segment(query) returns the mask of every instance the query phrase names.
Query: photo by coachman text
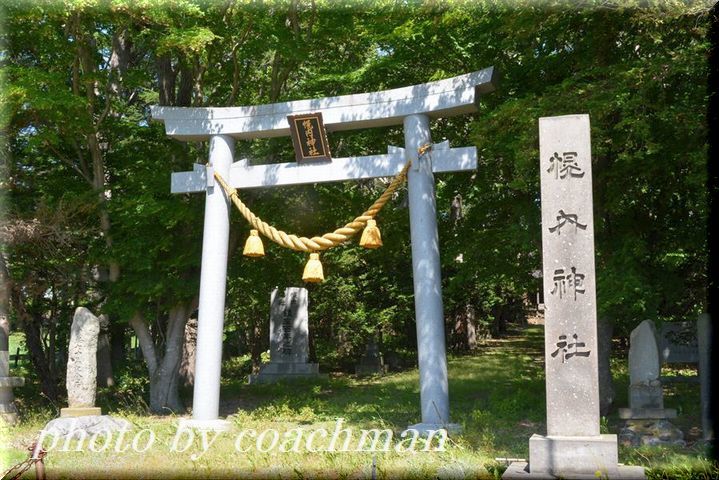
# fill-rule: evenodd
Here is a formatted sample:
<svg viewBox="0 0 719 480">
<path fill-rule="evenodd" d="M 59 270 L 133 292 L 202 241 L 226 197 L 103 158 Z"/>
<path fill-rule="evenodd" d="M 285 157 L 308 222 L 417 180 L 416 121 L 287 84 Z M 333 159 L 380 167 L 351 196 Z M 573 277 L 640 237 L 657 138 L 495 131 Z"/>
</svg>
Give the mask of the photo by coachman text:
<svg viewBox="0 0 719 480">
<path fill-rule="evenodd" d="M 296 427 L 283 431 L 272 428 L 258 430 L 250 428 L 228 431 L 200 430 L 179 426 L 171 438 L 160 438 L 152 429 L 146 428 L 135 431 L 128 425 L 115 432 L 104 430 L 88 434 L 85 430 L 71 428 L 67 434 L 51 429 L 41 431 L 39 444 L 45 451 L 75 452 L 86 451 L 98 453 L 109 451 L 123 453 L 131 450 L 137 453 L 143 453 L 153 448 L 164 448 L 173 453 L 187 453 L 193 461 L 201 458 L 222 437 L 233 439 L 234 449 L 240 453 L 247 453 L 254 450 L 263 453 L 274 451 L 299 453 L 306 452 L 390 452 L 416 454 L 420 452 L 444 452 L 448 432 L 444 429 L 433 430 L 423 437 L 417 429 L 406 429 L 397 435 L 389 428 L 381 429 L 377 428 L 356 430 L 351 427 L 343 428 L 344 418 L 337 418 L 333 429 Z"/>
</svg>

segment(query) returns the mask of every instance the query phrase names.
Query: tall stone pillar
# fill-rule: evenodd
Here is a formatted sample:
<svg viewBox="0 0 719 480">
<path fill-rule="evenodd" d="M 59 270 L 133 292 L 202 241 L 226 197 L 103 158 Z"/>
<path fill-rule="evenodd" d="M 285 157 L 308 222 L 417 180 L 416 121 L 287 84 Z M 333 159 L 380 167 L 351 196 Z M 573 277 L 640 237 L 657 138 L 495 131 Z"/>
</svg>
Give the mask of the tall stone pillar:
<svg viewBox="0 0 719 480">
<path fill-rule="evenodd" d="M 428 115 L 409 115 L 404 120 L 405 154 L 413 163 L 408 173 L 408 187 L 413 275 L 418 356 L 420 383 L 421 423 L 409 427 L 423 432 L 444 428 L 448 430 L 458 430 L 459 426 L 450 424 L 447 367 L 438 234 L 436 217 L 435 186 L 430 155 L 419 155 L 419 148 L 432 146 Z"/>
<path fill-rule="evenodd" d="M 539 118 L 542 253 L 545 312 L 545 348 L 547 435 L 535 434 L 529 439 L 529 464 L 516 462 L 510 465 L 502 478 L 593 478 L 598 475 L 610 478 L 645 478 L 641 467 L 619 467 L 617 436 L 600 433 L 596 293 L 590 128 L 588 114 Z"/>
<path fill-rule="evenodd" d="M 206 194 L 201 273 L 194 391 L 193 400 L 192 421 L 183 422 L 187 426 L 200 428 L 223 429 L 229 428 L 229 423 L 219 419 L 219 404 L 227 269 L 229 234 L 229 201 L 220 185 L 213 181 L 212 170 L 208 169 L 208 185 Z M 225 178 L 229 178 L 230 167 L 233 162 L 235 139 L 226 135 L 215 135 L 210 138 L 209 153 L 209 166 Z"/>
</svg>

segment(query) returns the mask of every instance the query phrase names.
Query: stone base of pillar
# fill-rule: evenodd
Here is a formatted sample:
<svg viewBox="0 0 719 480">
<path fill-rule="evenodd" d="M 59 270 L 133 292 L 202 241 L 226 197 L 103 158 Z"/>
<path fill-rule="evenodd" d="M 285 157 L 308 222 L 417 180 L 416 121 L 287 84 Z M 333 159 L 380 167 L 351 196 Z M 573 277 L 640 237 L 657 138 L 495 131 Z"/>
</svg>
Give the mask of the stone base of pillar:
<svg viewBox="0 0 719 480">
<path fill-rule="evenodd" d="M 60 415 L 61 418 L 68 417 L 101 416 L 102 415 L 100 407 L 69 407 L 65 408 L 61 408 Z"/>
<path fill-rule="evenodd" d="M 606 476 L 616 470 L 618 463 L 618 444 L 616 435 L 607 435 L 572 437 L 568 436 L 545 436 L 534 434 L 529 441 L 529 456 L 530 472 L 545 473 L 564 476 L 571 476 L 576 474 L 602 472 Z"/>
<path fill-rule="evenodd" d="M 7 388 L 20 387 L 24 385 L 24 377 L 0 377 L 0 388 Z"/>
<path fill-rule="evenodd" d="M 613 434 L 571 437 L 567 436 L 545 436 L 534 434 L 529 440 L 529 464 L 522 462 L 515 462 L 504 472 L 503 479 L 520 479 L 524 478 L 537 479 L 570 478 L 579 480 L 592 478 L 627 479 L 646 479 L 643 467 L 624 467 L 618 464 L 618 451 L 617 436 Z"/>
<path fill-rule="evenodd" d="M 20 377 L 0 377 L 0 417 L 5 424 L 14 425 L 18 422 L 18 413 L 14 403 L 14 396 L 12 390 L 13 387 L 19 387 L 24 385 L 24 378 Z"/>
<path fill-rule="evenodd" d="M 620 432 L 618 437 L 621 445 L 634 447 L 638 447 L 644 445 L 658 446 L 665 445 L 686 446 L 683 432 L 674 425 L 668 419 L 632 419 L 626 421 L 625 425 Z"/>
<path fill-rule="evenodd" d="M 319 373 L 319 365 L 314 363 L 271 362 L 266 364 L 262 365 L 258 374 L 248 376 L 248 383 L 253 384 L 261 384 L 300 380 L 313 379 L 323 380 L 329 377 Z"/>
<path fill-rule="evenodd" d="M 43 429 L 46 434 L 54 437 L 83 439 L 95 435 L 99 435 L 105 432 L 124 431 L 128 431 L 132 426 L 129 421 L 119 418 L 115 418 L 108 415 L 88 415 L 84 416 L 62 417 L 54 419 L 47 423 Z"/>
<path fill-rule="evenodd" d="M 567 477 L 559 477 L 544 473 L 530 473 L 528 462 L 512 462 L 502 476 L 502 480 L 553 480 L 561 478 L 571 478 L 575 480 L 596 480 L 601 477 L 597 477 L 596 473 L 573 474 Z M 610 480 L 645 480 L 646 478 L 643 467 L 618 465 L 616 471 L 609 475 L 601 478 L 606 478 Z"/>
<path fill-rule="evenodd" d="M 7 425 L 8 425 L 12 426 L 17 424 L 19 420 L 17 411 L 13 412 L 0 412 L 0 420 Z"/>
<path fill-rule="evenodd" d="M 214 431 L 218 432 L 223 431 L 227 431 L 231 429 L 232 425 L 230 421 L 222 419 L 207 420 L 185 419 L 181 419 L 178 424 L 178 429 L 186 428 L 187 429 L 199 430 Z"/>
<path fill-rule="evenodd" d="M 441 429 L 445 429 L 448 435 L 454 435 L 461 434 L 463 430 L 462 426 L 458 424 L 452 423 L 447 424 L 431 423 L 418 423 L 407 427 L 408 430 L 411 429 L 418 431 L 421 437 L 429 436 L 431 433 Z"/>
<path fill-rule="evenodd" d="M 360 364 L 355 365 L 355 374 L 359 376 L 382 375 L 386 374 L 388 370 L 387 365 L 378 364 L 374 365 Z"/>
<path fill-rule="evenodd" d="M 676 409 L 654 408 L 618 408 L 619 418 L 628 420 L 633 419 L 668 419 L 677 417 L 677 413 Z"/>
</svg>

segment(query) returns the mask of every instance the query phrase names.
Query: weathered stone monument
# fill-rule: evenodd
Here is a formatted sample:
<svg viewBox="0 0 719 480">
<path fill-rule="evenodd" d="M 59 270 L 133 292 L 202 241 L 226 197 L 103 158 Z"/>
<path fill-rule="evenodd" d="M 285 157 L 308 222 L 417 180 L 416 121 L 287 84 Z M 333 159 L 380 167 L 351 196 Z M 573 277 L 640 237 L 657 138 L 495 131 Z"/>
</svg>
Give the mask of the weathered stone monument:
<svg viewBox="0 0 719 480">
<path fill-rule="evenodd" d="M 644 320 L 630 333 L 630 344 L 628 364 L 630 381 L 629 390 L 629 408 L 619 408 L 619 417 L 628 420 L 618 436 L 622 444 L 636 446 L 643 445 L 684 444 L 682 432 L 674 427 L 667 419 L 676 418 L 676 410 L 664 408 L 662 384 L 660 379 L 661 365 L 659 346 L 656 328 L 652 320 Z"/>
<path fill-rule="evenodd" d="M 9 325 L 4 311 L 0 320 L 0 418 L 6 423 L 12 425 L 16 423 L 18 419 L 18 412 L 14 402 L 13 387 L 19 387 L 24 385 L 24 378 L 10 376 L 9 361 Z"/>
<path fill-rule="evenodd" d="M 71 328 L 67 366 L 66 383 L 69 407 L 61 409 L 61 417 L 71 417 L 97 415 L 101 415 L 101 409 L 95 405 L 97 382 L 97 360 L 96 356 L 100 326 L 100 320 L 85 307 L 78 307 L 75 312 Z"/>
<path fill-rule="evenodd" d="M 371 338 L 366 347 L 365 352 L 359 362 L 355 367 L 355 371 L 357 375 L 364 375 L 383 374 L 387 372 L 387 367 L 384 363 L 384 360 L 380 350 L 379 344 L 375 338 Z"/>
<path fill-rule="evenodd" d="M 306 288 L 290 287 L 281 291 L 275 287 L 271 295 L 270 320 L 270 362 L 261 366 L 260 370 L 257 375 L 250 375 L 249 383 L 273 383 L 279 381 L 320 378 L 318 363 L 308 363 L 309 351 L 308 306 L 308 292 Z"/>
<path fill-rule="evenodd" d="M 385 91 L 303 100 L 266 105 L 220 108 L 151 107 L 152 119 L 164 122 L 167 135 L 182 141 L 209 141 L 209 166 L 195 165 L 193 171 L 173 173 L 172 193 L 206 192 L 193 409 L 193 419 L 185 424 L 190 427 L 225 429 L 229 423 L 218 418 L 229 229 L 229 201 L 222 188 L 215 185 L 214 172 L 222 176 L 233 189 L 248 189 L 397 176 L 408 162 L 413 162 L 407 174 L 420 389 L 421 424 L 412 426 L 425 431 L 449 426 L 450 416 L 441 278 L 434 184 L 434 173 L 476 170 L 477 156 L 476 147 L 450 148 L 448 142 L 432 144 L 430 119 L 460 115 L 476 111 L 481 95 L 494 91 L 496 83 L 495 70 L 491 68 L 447 79 Z M 398 125 L 404 125 L 405 148 L 389 146 L 387 154 L 333 158 L 330 162 L 253 165 L 247 159 L 234 161 L 235 141 L 290 135 L 288 117 L 302 114 L 321 114 L 327 132 Z"/>
<path fill-rule="evenodd" d="M 643 468 L 618 466 L 617 435 L 600 434 L 599 407 L 597 324 L 596 311 L 591 156 L 589 115 L 567 115 L 567 116 L 539 118 L 543 269 L 545 312 L 545 351 L 547 418 L 547 435 L 534 434 L 529 441 L 529 462 L 515 462 L 510 465 L 502 478 L 595 478 L 599 475 L 611 478 L 644 478 Z"/>
<path fill-rule="evenodd" d="M 630 345 L 628 362 L 630 382 L 629 389 L 629 400 L 630 408 L 620 408 L 620 418 L 671 418 L 676 417 L 676 411 L 671 409 L 664 409 L 662 385 L 660 379 L 661 367 L 656 328 L 652 320 L 644 320 L 630 333 Z"/>
<path fill-rule="evenodd" d="M 44 428 L 44 435 L 84 438 L 95 433 L 116 431 L 129 428 L 130 424 L 127 420 L 114 418 L 107 415 L 101 415 L 101 409 L 95 406 L 97 379 L 97 358 L 98 338 L 100 331 L 100 319 L 94 315 L 86 307 L 78 307 L 75 311 L 71 327 L 66 380 L 69 407 L 61 409 L 60 418 L 52 419 Z"/>
</svg>

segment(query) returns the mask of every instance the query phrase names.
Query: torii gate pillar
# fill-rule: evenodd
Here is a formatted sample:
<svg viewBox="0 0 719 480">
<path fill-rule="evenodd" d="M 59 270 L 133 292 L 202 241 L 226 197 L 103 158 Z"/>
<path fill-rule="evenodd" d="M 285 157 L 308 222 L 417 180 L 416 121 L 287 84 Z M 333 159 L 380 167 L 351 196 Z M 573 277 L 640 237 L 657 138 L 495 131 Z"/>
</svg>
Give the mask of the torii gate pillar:
<svg viewBox="0 0 719 480">
<path fill-rule="evenodd" d="M 419 147 L 432 144 L 428 116 L 423 114 L 406 116 L 404 120 L 405 154 L 413 163 L 408 173 L 408 186 L 416 328 L 420 382 L 421 423 L 410 427 L 420 431 L 449 428 L 448 372 L 447 368 L 438 234 L 436 217 L 435 186 L 430 155 L 418 156 Z M 452 426 L 455 431 L 459 426 Z"/>
<path fill-rule="evenodd" d="M 195 365 L 195 378 L 192 420 L 183 422 L 189 426 L 219 430 L 229 428 L 229 422 L 218 418 L 219 406 L 226 285 L 229 237 L 229 201 L 218 183 L 206 188 L 205 216 L 203 234 L 202 259 L 199 300 L 199 311 Z M 227 135 L 212 135 L 209 142 L 209 163 L 212 168 L 225 178 L 229 178 L 234 155 L 235 138 Z"/>
</svg>

